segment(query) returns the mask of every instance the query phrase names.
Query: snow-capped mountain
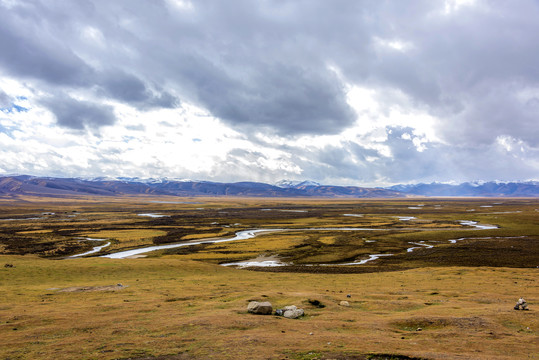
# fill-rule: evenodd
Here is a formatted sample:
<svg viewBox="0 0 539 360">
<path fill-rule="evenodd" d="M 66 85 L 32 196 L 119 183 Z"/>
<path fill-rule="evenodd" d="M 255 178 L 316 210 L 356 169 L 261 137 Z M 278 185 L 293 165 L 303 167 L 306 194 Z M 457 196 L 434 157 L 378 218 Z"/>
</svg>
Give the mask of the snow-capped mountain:
<svg viewBox="0 0 539 360">
<path fill-rule="evenodd" d="M 282 180 L 278 182 L 275 185 L 282 188 L 299 188 L 309 186 L 322 186 L 318 183 L 313 181 L 308 180 L 300 181 L 286 180 Z"/>
</svg>

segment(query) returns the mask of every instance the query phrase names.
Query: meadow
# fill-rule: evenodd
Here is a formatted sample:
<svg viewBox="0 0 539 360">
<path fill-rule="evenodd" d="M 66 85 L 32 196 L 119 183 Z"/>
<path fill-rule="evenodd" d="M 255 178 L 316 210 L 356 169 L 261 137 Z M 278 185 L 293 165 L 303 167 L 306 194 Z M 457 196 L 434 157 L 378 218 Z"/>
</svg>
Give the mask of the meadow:
<svg viewBox="0 0 539 360">
<path fill-rule="evenodd" d="M 428 199 L 424 198 L 380 200 L 348 199 L 161 198 L 139 197 L 110 198 L 100 197 L 58 198 L 0 198 L 0 359 L 210 359 L 539 359 L 538 281 L 539 263 L 539 199 Z M 298 320 L 248 314 L 246 308 L 249 300 L 270 301 L 277 308 L 292 304 L 305 309 L 306 316 Z M 134 259 L 110 259 L 99 256 L 147 246 L 191 242 L 191 245 L 151 252 Z M 248 239 L 216 243 L 212 239 L 232 237 L 236 232 L 253 229 L 280 229 Z M 281 266 L 236 268 L 225 264 L 268 258 L 278 261 Z M 516 311 L 512 308 L 521 295 L 528 301 L 530 311 Z M 94 253 L 76 258 L 69 258 L 106 243 L 111 244 Z M 368 262 L 372 254 L 386 254 Z M 350 306 L 338 305 L 345 299 Z"/>
</svg>

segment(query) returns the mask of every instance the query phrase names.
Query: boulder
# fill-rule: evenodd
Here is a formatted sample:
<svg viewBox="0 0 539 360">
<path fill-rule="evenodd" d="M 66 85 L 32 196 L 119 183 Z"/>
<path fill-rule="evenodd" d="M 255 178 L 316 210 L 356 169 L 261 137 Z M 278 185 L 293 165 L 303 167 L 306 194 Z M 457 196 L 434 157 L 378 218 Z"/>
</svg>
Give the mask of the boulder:
<svg viewBox="0 0 539 360">
<path fill-rule="evenodd" d="M 249 313 L 263 315 L 271 315 L 273 310 L 272 305 L 270 302 L 263 302 L 251 301 L 248 305 L 247 310 Z"/>
<path fill-rule="evenodd" d="M 339 305 L 342 306 L 349 307 L 350 305 L 348 301 L 344 301 L 344 300 L 340 302 Z"/>
<path fill-rule="evenodd" d="M 283 308 L 283 316 L 290 319 L 295 319 L 300 317 L 304 315 L 304 310 L 296 307 L 297 306 L 292 305 L 291 306 L 287 306 Z"/>
</svg>

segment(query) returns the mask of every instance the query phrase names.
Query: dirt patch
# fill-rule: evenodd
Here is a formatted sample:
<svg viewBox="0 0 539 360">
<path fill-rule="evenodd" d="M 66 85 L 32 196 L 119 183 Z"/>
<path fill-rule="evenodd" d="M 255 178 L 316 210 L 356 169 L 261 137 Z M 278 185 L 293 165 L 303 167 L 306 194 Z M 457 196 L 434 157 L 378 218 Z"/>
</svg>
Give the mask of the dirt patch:
<svg viewBox="0 0 539 360">
<path fill-rule="evenodd" d="M 327 353 L 307 352 L 309 353 L 293 354 L 291 355 L 291 359 L 307 359 L 330 360 L 428 360 L 428 359 L 395 354 L 357 354 L 335 353 Z M 122 360 L 189 360 L 194 358 L 187 354 L 183 353 L 183 354 L 159 356 L 155 357 L 134 357 L 119 359 Z"/>
<path fill-rule="evenodd" d="M 153 357 L 133 357 L 118 359 L 119 360 L 185 360 L 196 359 L 188 354 L 178 354 L 176 355 L 168 355 Z"/>
<path fill-rule="evenodd" d="M 127 287 L 129 287 L 125 285 L 117 284 L 117 285 L 95 286 L 83 286 L 71 287 L 60 289 L 59 288 L 58 292 L 84 292 L 105 291 L 116 291 L 121 290 Z"/>
<path fill-rule="evenodd" d="M 472 329 L 485 328 L 488 324 L 485 320 L 479 317 L 447 317 L 439 318 L 441 317 L 432 318 L 418 317 L 405 320 L 400 320 L 392 323 L 392 325 L 402 330 L 413 331 L 430 330 L 441 329 L 449 327 L 454 327 L 464 329 Z"/>
<path fill-rule="evenodd" d="M 324 266 L 316 265 L 312 266 L 290 265 L 291 266 L 269 267 L 254 267 L 246 268 L 246 270 L 255 271 L 290 273 L 305 273 L 328 274 L 354 274 L 365 273 L 382 272 L 401 271 L 413 268 L 412 267 L 400 266 Z"/>
</svg>

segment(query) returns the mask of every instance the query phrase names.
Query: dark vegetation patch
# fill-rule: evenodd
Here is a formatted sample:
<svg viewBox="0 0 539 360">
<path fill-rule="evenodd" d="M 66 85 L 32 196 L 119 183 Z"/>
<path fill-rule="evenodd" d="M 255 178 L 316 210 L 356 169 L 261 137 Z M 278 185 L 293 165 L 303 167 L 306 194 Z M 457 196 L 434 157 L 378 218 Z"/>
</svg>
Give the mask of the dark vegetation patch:
<svg viewBox="0 0 539 360">
<path fill-rule="evenodd" d="M 91 249 L 92 245 L 87 242 L 83 242 L 73 239 L 66 239 L 59 236 L 55 238 L 54 234 L 45 236 L 32 236 L 18 235 L 11 231 L 0 233 L 0 244 L 4 246 L 0 254 L 13 255 L 19 255 L 36 254 L 45 257 L 60 257 L 86 251 Z"/>
<path fill-rule="evenodd" d="M 117 360 L 188 360 L 197 358 L 192 356 L 187 353 L 179 353 L 181 354 L 170 355 L 166 355 L 154 357 L 135 357 L 123 358 Z"/>
<path fill-rule="evenodd" d="M 397 266 L 400 264 L 409 264 L 415 267 L 424 266 L 478 266 L 501 267 L 530 268 L 535 268 L 539 262 L 539 237 L 535 236 L 529 236 L 529 237 L 517 238 L 470 239 L 461 241 L 454 244 L 439 246 L 429 249 L 419 249 L 411 253 L 401 254 L 388 258 L 381 259 L 380 261 L 387 265 Z"/>
<path fill-rule="evenodd" d="M 413 267 L 391 266 L 318 266 L 316 265 L 312 266 L 290 265 L 291 266 L 267 267 L 253 267 L 245 268 L 248 270 L 281 273 L 303 273 L 326 274 L 353 274 L 366 273 L 381 272 L 402 271 Z"/>
<path fill-rule="evenodd" d="M 426 358 L 414 357 L 406 356 L 408 355 L 382 353 L 378 354 L 361 354 L 353 352 L 328 352 L 316 351 L 311 351 L 297 353 L 287 354 L 287 357 L 291 359 L 304 360 L 374 360 L 429 360 Z"/>
<path fill-rule="evenodd" d="M 318 300 L 316 299 L 307 299 L 308 303 L 315 307 L 320 308 L 325 308 L 325 305 Z"/>
<path fill-rule="evenodd" d="M 309 351 L 311 352 L 294 353 L 290 353 L 286 355 L 287 358 L 301 360 L 369 360 L 428 360 L 427 358 L 411 357 L 406 355 L 392 354 L 357 354 L 342 352 L 344 353 L 327 352 Z M 167 355 L 152 357 L 133 357 L 118 359 L 119 360 L 188 360 L 198 358 L 185 353 L 173 355 Z"/>
<path fill-rule="evenodd" d="M 157 245 L 178 242 L 182 241 L 182 238 L 189 235 L 202 234 L 208 234 L 208 236 L 212 235 L 216 233 L 220 233 L 223 229 L 222 227 L 198 228 L 180 228 L 169 230 L 166 235 L 160 236 L 153 238 L 152 242 Z M 234 232 L 229 232 L 231 236 Z"/>
<path fill-rule="evenodd" d="M 212 245 L 209 243 L 203 243 L 201 244 L 196 244 L 184 246 L 176 248 L 162 250 L 162 254 L 165 255 L 186 255 L 191 254 L 202 251 L 209 245 Z"/>
<path fill-rule="evenodd" d="M 410 331 L 435 330 L 450 327 L 454 327 L 462 329 L 481 329 L 487 327 L 488 323 L 483 319 L 479 317 L 443 317 L 445 318 L 436 317 L 430 318 L 422 317 L 396 321 L 392 325 L 401 330 Z"/>
</svg>

